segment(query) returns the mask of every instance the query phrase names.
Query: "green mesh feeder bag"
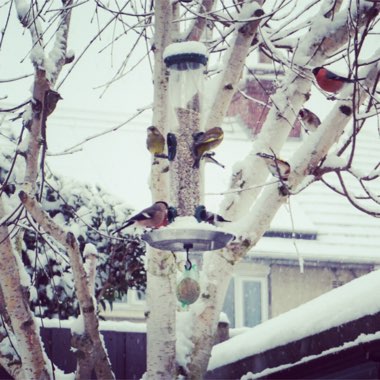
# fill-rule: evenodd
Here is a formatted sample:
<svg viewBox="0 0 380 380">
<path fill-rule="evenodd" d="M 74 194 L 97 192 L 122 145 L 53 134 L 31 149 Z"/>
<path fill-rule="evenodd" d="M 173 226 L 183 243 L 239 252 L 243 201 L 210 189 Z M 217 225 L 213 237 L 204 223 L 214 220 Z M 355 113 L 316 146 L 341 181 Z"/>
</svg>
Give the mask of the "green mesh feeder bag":
<svg viewBox="0 0 380 380">
<path fill-rule="evenodd" d="M 200 294 L 200 286 L 198 280 L 199 276 L 198 271 L 195 264 L 189 269 L 185 269 L 185 270 L 180 280 L 177 285 L 176 292 L 177 298 L 182 305 L 182 306 L 186 306 L 194 303 L 198 298 Z"/>
</svg>

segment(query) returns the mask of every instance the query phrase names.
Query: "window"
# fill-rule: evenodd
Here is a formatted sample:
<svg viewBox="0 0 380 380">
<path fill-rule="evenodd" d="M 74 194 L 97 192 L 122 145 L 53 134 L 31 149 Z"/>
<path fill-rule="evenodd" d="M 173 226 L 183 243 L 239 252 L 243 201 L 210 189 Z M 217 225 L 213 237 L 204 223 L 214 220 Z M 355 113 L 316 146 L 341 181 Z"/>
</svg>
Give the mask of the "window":
<svg viewBox="0 0 380 380">
<path fill-rule="evenodd" d="M 251 269 L 250 272 L 256 272 L 252 275 L 248 275 L 247 270 L 241 271 L 242 275 L 239 274 L 239 269 L 231 280 L 227 292 L 224 304 L 223 311 L 227 314 L 230 321 L 230 327 L 252 327 L 260 323 L 268 318 L 268 288 L 267 277 L 268 271 L 266 270 L 262 273 L 258 273 Z"/>
<path fill-rule="evenodd" d="M 145 305 L 146 297 L 145 292 L 141 291 L 142 290 L 129 289 L 127 293 L 119 300 L 115 301 L 115 305 L 121 306 L 121 305 L 125 307 L 139 305 Z"/>
<path fill-rule="evenodd" d="M 129 289 L 126 295 L 124 295 L 122 299 L 114 302 L 111 310 L 110 306 L 107 304 L 106 310 L 102 310 L 102 315 L 107 318 L 115 320 L 127 320 L 137 322 L 142 322 L 146 319 L 144 314 L 146 307 L 146 297 L 144 292 L 137 290 Z"/>
</svg>

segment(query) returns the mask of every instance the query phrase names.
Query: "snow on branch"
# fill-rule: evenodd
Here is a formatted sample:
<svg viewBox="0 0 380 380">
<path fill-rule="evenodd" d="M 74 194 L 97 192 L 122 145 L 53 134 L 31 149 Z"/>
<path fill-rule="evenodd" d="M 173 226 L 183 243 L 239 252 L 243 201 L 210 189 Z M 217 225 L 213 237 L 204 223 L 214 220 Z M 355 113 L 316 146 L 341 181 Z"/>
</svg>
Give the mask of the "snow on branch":
<svg viewBox="0 0 380 380">
<path fill-rule="evenodd" d="M 24 0 L 16 0 L 15 3 L 16 7 L 17 15 L 20 21 L 24 28 L 29 29 L 31 35 L 32 41 L 32 49 L 30 53 L 30 58 L 33 64 L 36 69 L 43 69 L 45 64 L 44 44 L 43 42 L 42 35 L 43 35 L 40 23 L 38 17 L 38 13 L 32 3 Z"/>
<path fill-rule="evenodd" d="M 313 173 L 321 161 L 327 154 L 331 147 L 339 137 L 352 116 L 352 106 L 353 88 L 348 86 L 341 94 L 343 100 L 337 101 L 335 106 L 313 135 L 309 136 L 294 154 L 289 162 L 292 169 L 286 186 L 290 189 L 294 189 L 301 184 L 305 177 Z M 243 218 L 239 221 L 240 231 L 241 234 L 239 239 L 242 244 L 235 242 L 231 244 L 232 251 L 239 257 L 243 255 L 254 246 L 269 227 L 271 221 L 281 205 L 286 202 L 289 195 L 281 191 L 276 184 L 267 187 L 263 192 L 254 205 L 250 214 Z M 376 62 L 360 72 L 365 78 L 363 85 L 363 89 L 359 91 L 359 95 L 357 99 L 357 108 L 364 102 L 368 95 L 364 88 L 371 88 L 376 81 L 379 70 L 378 64 Z M 344 193 L 349 197 L 348 191 Z"/>
<path fill-rule="evenodd" d="M 292 60 L 292 67 L 288 68 L 280 86 L 271 98 L 272 107 L 267 116 L 266 120 L 258 137 L 253 144 L 252 150 L 246 158 L 235 166 L 231 182 L 230 189 L 244 189 L 263 182 L 268 174 L 266 167 L 256 153 L 273 151 L 277 155 L 284 144 L 293 126 L 302 105 L 308 98 L 311 85 L 311 77 L 310 68 L 322 65 L 324 60 L 347 43 L 350 36 L 348 28 L 353 17 L 358 21 L 358 27 L 363 26 L 376 15 L 378 5 L 365 2 L 360 2 L 358 6 L 349 10 L 345 9 L 334 15 L 334 20 L 327 19 L 322 14 L 314 18 L 308 31 L 299 39 L 298 47 Z M 222 205 L 222 214 L 229 219 L 235 220 L 244 215 L 258 195 L 260 190 L 255 190 L 226 195 Z"/>
<path fill-rule="evenodd" d="M 243 67 L 254 37 L 262 17 L 264 13 L 260 6 L 256 3 L 247 3 L 243 8 L 241 14 L 245 15 L 242 19 L 246 18 L 249 9 L 248 21 L 241 22 L 236 24 L 233 39 L 230 47 L 226 54 L 225 62 L 223 71 L 217 79 L 219 83 L 215 90 L 214 97 L 214 102 L 210 108 L 210 112 L 206 119 L 205 125 L 209 128 L 217 126 L 220 126 L 227 111 L 233 96 L 237 89 L 237 85 L 240 79 Z"/>
<path fill-rule="evenodd" d="M 62 0 L 63 7 L 60 11 L 60 20 L 58 28 L 55 33 L 55 41 L 53 47 L 49 53 L 49 59 L 46 66 L 48 78 L 49 78 L 51 83 L 55 83 L 62 68 L 65 64 L 70 62 L 75 58 L 71 55 L 68 55 L 67 50 L 67 43 L 69 27 L 71 16 L 71 12 L 73 0 Z"/>
<path fill-rule="evenodd" d="M 76 340 L 80 342 L 80 347 L 85 357 L 90 360 L 91 366 L 79 355 L 78 363 L 79 363 L 78 373 L 79 378 L 87 378 L 91 377 L 92 366 L 94 366 L 97 378 L 105 378 L 110 379 L 114 378 L 109 360 L 102 342 L 100 335 L 97 316 L 95 311 L 94 300 L 90 293 L 87 281 L 87 277 L 80 251 L 78 243 L 73 233 L 64 231 L 42 208 L 40 204 L 33 198 L 29 197 L 26 192 L 22 191 L 18 194 L 21 201 L 27 210 L 41 227 L 66 249 L 71 263 L 75 287 L 80 309 L 84 324 L 84 333 Z"/>
<path fill-rule="evenodd" d="M 191 26 L 190 30 L 188 35 L 183 39 L 189 41 L 199 41 L 203 34 L 207 24 L 207 18 L 205 17 L 212 9 L 215 3 L 215 0 L 202 0 L 199 5 L 199 9 L 196 16 L 195 20 Z"/>
<path fill-rule="evenodd" d="M 16 379 L 20 378 L 21 379 L 23 375 L 22 364 L 19 356 L 16 350 L 15 346 L 17 342 L 16 338 L 9 327 L 9 324 L 7 328 L 6 325 L 2 314 L 2 310 L 0 318 L 0 364 L 12 377 Z M 0 301 L 4 301 L 1 296 Z"/>
<path fill-rule="evenodd" d="M 20 378 L 31 378 L 46 379 L 50 378 L 47 371 L 40 339 L 35 321 L 29 306 L 27 293 L 23 286 L 20 271 L 20 266 L 22 265 L 18 259 L 18 253 L 14 252 L 10 238 L 8 228 L 3 223 L 0 227 L 0 267 L 1 291 L 12 328 L 13 332 L 17 337 L 18 347 L 18 351 L 22 364 L 21 374 Z M 2 200 L 0 197 L 0 220 L 5 214 Z"/>
</svg>

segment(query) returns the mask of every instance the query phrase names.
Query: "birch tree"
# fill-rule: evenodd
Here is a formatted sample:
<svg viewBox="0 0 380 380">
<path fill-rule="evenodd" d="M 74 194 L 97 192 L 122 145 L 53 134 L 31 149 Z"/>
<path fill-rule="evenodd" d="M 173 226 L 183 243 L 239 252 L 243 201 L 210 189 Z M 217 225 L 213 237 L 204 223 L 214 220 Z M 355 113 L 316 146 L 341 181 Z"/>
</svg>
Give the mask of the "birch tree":
<svg viewBox="0 0 380 380">
<path fill-rule="evenodd" d="M 231 182 L 231 188 L 227 192 L 221 208 L 222 215 L 240 225 L 238 238 L 221 252 L 203 255 L 203 281 L 201 285 L 201 297 L 191 309 L 193 327 L 190 339 L 193 344 L 184 367 L 188 378 L 201 378 L 206 371 L 219 315 L 222 308 L 227 286 L 235 264 L 253 248 L 267 229 L 280 206 L 314 181 L 323 180 L 323 175 L 329 171 L 335 172 L 341 181 L 343 171 L 355 172 L 351 167 L 352 157 L 355 153 L 353 143 L 362 126 L 357 115 L 372 109 L 377 114 L 375 94 L 378 81 L 378 49 L 369 60 L 360 60 L 361 50 L 377 21 L 377 4 L 366 2 L 317 2 L 310 4 L 276 2 L 273 6 L 251 2 L 232 2 L 228 5 L 224 2 L 203 1 L 195 4 L 174 3 L 172 15 L 177 16 L 176 23 L 183 21 L 184 28 L 173 27 L 172 41 L 200 40 L 207 45 L 211 54 L 217 50 L 223 64 L 216 68 L 217 74 L 211 80 L 216 82 L 210 108 L 206 110 L 204 127 L 221 126 L 234 94 L 240 90 L 239 81 L 248 56 L 259 49 L 284 70 L 284 75 L 270 101 L 270 109 L 260 133 L 252 145 L 252 152 L 235 167 Z M 290 175 L 286 182 L 280 181 L 262 186 L 268 174 L 268 168 L 257 153 L 268 152 L 277 158 L 296 121 L 299 111 L 307 100 L 313 82 L 311 69 L 337 60 L 346 60 L 349 73 L 354 78 L 365 78 L 348 87 L 335 99 L 336 105 L 315 133 L 307 138 L 289 162 L 291 168 Z M 151 378 L 168 378 L 176 376 L 171 371 L 174 365 L 167 365 L 173 359 L 169 357 L 157 364 L 155 351 L 148 351 L 148 372 Z M 353 205 L 374 216 L 378 217 L 378 197 L 363 187 L 367 206 L 362 206 L 357 197 L 352 197 L 342 181 L 340 192 L 347 197 Z M 328 155 L 341 157 L 346 150 L 351 150 L 350 160 L 338 166 L 328 166 Z M 165 43 L 168 31 L 159 25 L 156 19 L 154 42 Z M 299 17 L 311 7 L 317 12 L 308 18 Z M 162 66 L 162 56 L 155 54 L 155 66 Z M 165 104 L 155 101 L 154 112 L 159 112 Z M 169 328 L 165 345 L 174 344 Z M 164 299 L 159 288 L 150 297 Z M 340 146 L 335 153 L 329 150 L 338 139 Z M 345 137 L 340 137 L 346 126 L 349 131 Z M 277 24 L 274 19 L 284 20 L 275 28 L 270 26 Z M 171 127 L 162 123 L 164 133 Z M 166 89 L 164 85 L 160 94 L 163 99 Z M 368 178 L 375 180 L 376 169 Z M 156 321 L 148 319 L 148 326 Z"/>
<path fill-rule="evenodd" d="M 133 32 L 133 44 L 128 40 L 126 60 L 120 65 L 111 83 L 126 75 L 128 61 L 141 43 L 146 47 L 152 70 L 154 103 L 152 122 L 165 136 L 174 129 L 169 115 L 170 103 L 169 72 L 164 61 L 164 50 L 173 43 L 195 41 L 203 43 L 209 55 L 209 62 L 205 77 L 208 101 L 200 110 L 198 131 L 204 131 L 212 127 L 222 127 L 233 97 L 239 94 L 246 97 L 243 77 L 256 80 L 253 62 L 258 53 L 265 55 L 275 71 L 283 74 L 275 79 L 275 92 L 270 96 L 268 104 L 269 111 L 247 157 L 235 164 L 229 188 L 226 192 L 219 213 L 234 223 L 236 239 L 223 250 L 203 255 L 200 298 L 190 308 L 188 313 L 191 326 L 185 358 L 176 359 L 176 314 L 177 302 L 175 294 L 177 267 L 175 258 L 171 252 L 148 248 L 147 257 L 147 379 L 172 379 L 181 374 L 191 379 L 201 379 L 207 370 L 217 324 L 233 269 L 260 240 L 281 206 L 316 181 L 321 181 L 348 200 L 353 206 L 374 217 L 380 216 L 379 197 L 374 187 L 380 176 L 379 163 L 369 173 L 361 173 L 353 166 L 357 138 L 366 122 L 378 115 L 378 89 L 380 48 L 373 43 L 378 21 L 379 1 L 340 0 L 290 1 L 195 0 L 128 1 L 122 6 L 116 1 L 107 3 L 97 0 L 94 4 L 96 15 L 107 20 L 87 47 L 108 28 L 115 26 L 110 45 Z M 79 343 L 85 358 L 78 362 L 77 378 L 86 378 L 94 366 L 99 379 L 113 376 L 100 340 L 92 294 L 85 280 L 86 276 L 75 235 L 66 231 L 47 215 L 40 203 L 44 177 L 46 146 L 46 122 L 50 113 L 48 95 L 55 95 L 54 86 L 64 64 L 79 65 L 82 55 L 75 58 L 66 51 L 70 15 L 81 5 L 64 0 L 58 14 L 61 20 L 55 35 L 57 39 L 51 55 L 47 57 L 37 15 L 43 14 L 43 6 L 16 1 L 18 18 L 31 35 L 33 47 L 31 57 L 35 69 L 32 101 L 24 113 L 24 124 L 28 138 L 16 154 L 25 156 L 25 173 L 22 185 L 16 190 L 22 204 L 38 225 L 67 251 L 74 273 L 74 281 L 84 323 L 84 337 Z M 6 312 L 2 313 L 5 323 L 11 325 L 22 355 L 14 375 L 22 378 L 26 373 L 32 378 L 48 378 L 49 374 L 19 273 L 20 263 L 10 238 L 9 223 L 3 223 L 0 230 L 1 243 L 0 277 Z M 334 102 L 334 106 L 315 131 L 306 136 L 286 164 L 289 170 L 286 177 L 281 175 L 281 151 L 299 118 L 299 112 L 310 97 L 310 89 L 316 85 L 312 72 L 314 68 L 338 63 L 345 68 L 345 75 L 353 81 L 336 94 L 322 93 Z M 180 216 L 190 216 L 190 211 L 179 203 L 174 190 L 183 187 L 174 171 L 189 170 L 189 163 L 179 161 L 177 168 L 163 160 L 152 159 L 150 187 L 153 201 L 164 200 L 180 209 Z M 202 179 L 190 186 L 196 199 L 203 199 Z M 353 177 L 359 185 L 360 193 L 353 193 L 345 181 L 346 175 Z M 273 177 L 268 175 L 270 167 L 257 153 L 271 156 Z M 325 178 L 329 175 L 336 176 L 339 185 L 333 185 Z M 0 215 L 7 222 L 9 218 L 0 206 Z M 85 338 L 89 338 L 96 347 L 95 354 Z M 9 367 L 4 355 L 0 355 L 4 368 Z M 186 120 L 180 128 L 192 128 Z M 192 143 L 179 140 L 179 146 Z M 203 176 L 203 161 L 198 175 Z M 372 56 L 367 55 L 371 43 Z M 70 69 L 65 78 L 70 78 Z"/>
</svg>

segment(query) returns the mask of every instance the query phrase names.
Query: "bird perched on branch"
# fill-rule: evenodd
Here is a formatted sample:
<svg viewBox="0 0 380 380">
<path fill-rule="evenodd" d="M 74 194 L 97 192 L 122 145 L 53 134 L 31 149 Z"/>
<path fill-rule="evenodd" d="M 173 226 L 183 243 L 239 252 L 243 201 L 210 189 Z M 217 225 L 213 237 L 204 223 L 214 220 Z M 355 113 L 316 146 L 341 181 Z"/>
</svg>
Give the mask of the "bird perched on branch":
<svg viewBox="0 0 380 380">
<path fill-rule="evenodd" d="M 114 231 L 113 234 L 117 233 L 126 228 L 132 225 L 144 228 L 150 228 L 154 229 L 159 228 L 168 224 L 168 204 L 163 201 L 158 201 L 151 206 L 142 210 L 142 211 L 128 219 L 122 226 Z"/>
<path fill-rule="evenodd" d="M 287 162 L 278 158 L 274 155 L 272 155 L 265 153 L 260 152 L 260 153 L 255 154 L 258 156 L 264 159 L 269 171 L 270 171 L 272 175 L 278 178 L 283 181 L 284 181 L 288 180 L 291 169 L 290 164 Z"/>
<path fill-rule="evenodd" d="M 215 127 L 210 129 L 205 132 L 199 132 L 194 134 L 193 137 L 192 154 L 193 152 L 194 161 L 193 168 L 199 168 L 200 161 L 205 153 L 217 147 L 222 142 L 224 135 L 223 129 L 219 127 Z"/>
<path fill-rule="evenodd" d="M 194 215 L 198 222 L 206 222 L 215 225 L 215 223 L 220 222 L 232 222 L 230 221 L 225 219 L 220 215 L 207 211 L 206 207 L 204 205 L 200 205 L 196 207 L 195 213 Z"/>
<path fill-rule="evenodd" d="M 146 142 L 147 148 L 151 154 L 155 157 L 162 157 L 164 151 L 165 145 L 165 139 L 164 137 L 158 129 L 158 128 L 154 126 L 151 126 L 147 128 L 147 137 Z"/>
<path fill-rule="evenodd" d="M 58 101 L 63 99 L 60 94 L 56 91 L 50 89 L 45 92 L 44 99 L 44 107 L 45 111 L 44 112 L 46 117 L 48 117 L 55 109 L 58 102 Z"/>
<path fill-rule="evenodd" d="M 307 132 L 312 132 L 316 131 L 321 122 L 318 116 L 307 108 L 302 108 L 299 112 L 299 116 L 302 121 L 303 125 L 305 128 Z"/>
<path fill-rule="evenodd" d="M 343 87 L 347 83 L 352 83 L 358 80 L 364 79 L 365 78 L 357 79 L 352 79 L 340 76 L 330 71 L 323 67 L 315 67 L 312 71 L 315 77 L 317 83 L 320 88 L 326 92 L 335 93 L 339 92 Z"/>
</svg>

